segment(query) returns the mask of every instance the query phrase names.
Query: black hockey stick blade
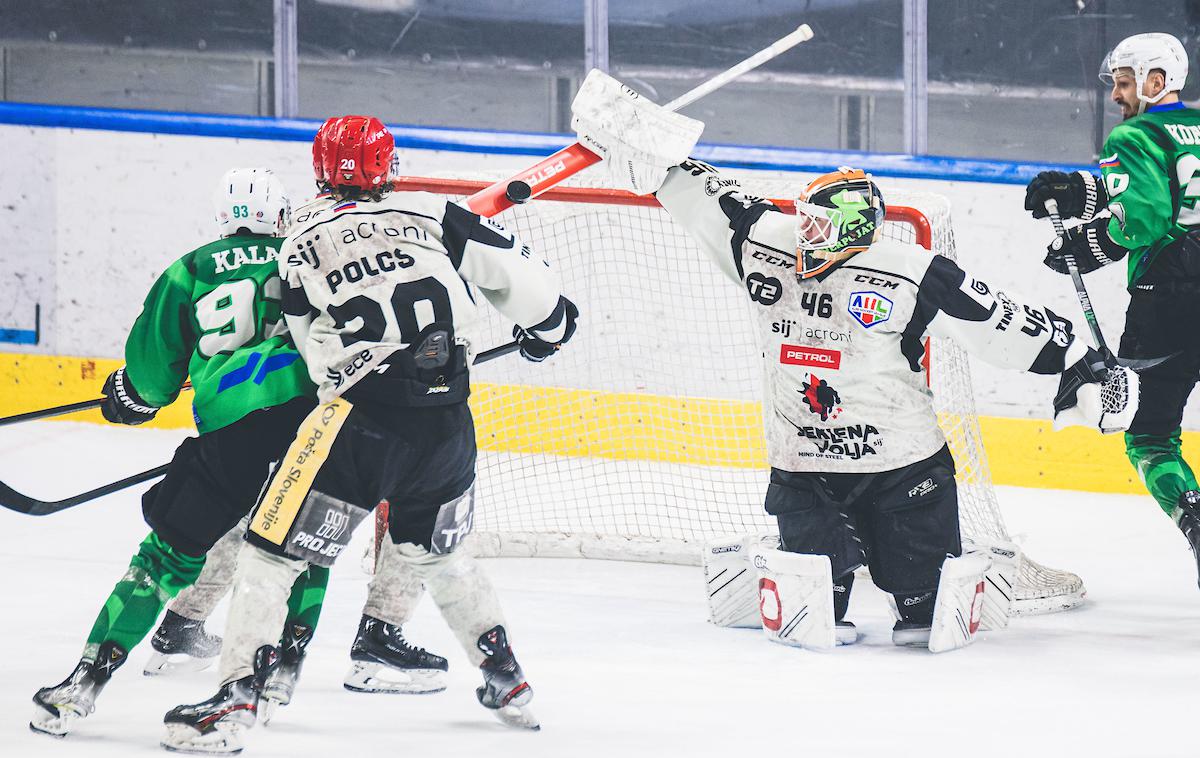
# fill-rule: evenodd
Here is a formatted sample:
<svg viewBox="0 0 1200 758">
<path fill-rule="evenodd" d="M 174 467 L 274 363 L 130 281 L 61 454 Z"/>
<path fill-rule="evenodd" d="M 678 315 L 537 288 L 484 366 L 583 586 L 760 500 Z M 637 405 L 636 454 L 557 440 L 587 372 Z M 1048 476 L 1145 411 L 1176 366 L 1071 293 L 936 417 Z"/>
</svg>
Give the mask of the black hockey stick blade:
<svg viewBox="0 0 1200 758">
<path fill-rule="evenodd" d="M 1127 368 L 1135 372 L 1141 372 L 1159 365 L 1179 355 L 1182 351 L 1177 351 L 1165 356 L 1146 359 L 1136 359 L 1116 358 L 1117 365 Z"/>
<path fill-rule="evenodd" d="M 6 417 L 0 418 L 0 426 L 3 426 L 81 411 L 99 407 L 103 402 L 103 398 L 78 402 L 50 408 L 18 414 Z"/>
<path fill-rule="evenodd" d="M 477 365 L 503 356 L 513 352 L 519 349 L 519 342 L 515 341 L 488 349 L 478 354 L 473 361 L 473 365 Z"/>
<path fill-rule="evenodd" d="M 62 511 L 118 491 L 162 476 L 166 473 L 168 466 L 165 464 L 66 499 L 55 501 L 44 501 L 21 494 L 0 481 L 0 507 L 33 516 L 42 516 Z"/>
</svg>

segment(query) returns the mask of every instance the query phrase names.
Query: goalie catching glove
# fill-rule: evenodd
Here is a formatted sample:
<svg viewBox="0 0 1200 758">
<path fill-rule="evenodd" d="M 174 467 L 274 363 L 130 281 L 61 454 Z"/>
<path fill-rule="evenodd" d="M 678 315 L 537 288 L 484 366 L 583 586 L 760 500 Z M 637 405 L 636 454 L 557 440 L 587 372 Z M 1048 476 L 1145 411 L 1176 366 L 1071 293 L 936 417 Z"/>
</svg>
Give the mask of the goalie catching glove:
<svg viewBox="0 0 1200 758">
<path fill-rule="evenodd" d="M 1139 380 L 1136 373 L 1118 365 L 1110 353 L 1089 348 L 1085 356 L 1062 373 L 1058 390 L 1054 400 L 1054 430 L 1074 425 L 1096 428 L 1102 433 L 1109 434 L 1126 430 L 1132 422 L 1138 403 Z"/>
<path fill-rule="evenodd" d="M 104 398 L 100 407 L 103 417 L 109 422 L 130 425 L 138 425 L 152 420 L 159 409 L 148 404 L 135 390 L 126 373 L 126 369 L 122 367 L 109 375 L 102 389 Z"/>
<path fill-rule="evenodd" d="M 550 315 L 539 324 L 526 328 L 514 326 L 513 335 L 518 345 L 520 354 L 529 361 L 540 362 L 551 356 L 572 337 L 576 329 L 576 320 L 579 313 L 577 307 L 567 298 L 560 296 L 558 303 Z"/>
<path fill-rule="evenodd" d="M 610 187 L 629 190 L 640 196 L 658 191 L 669 169 L 687 158 L 703 131 L 703 122 L 669 111 L 645 98 L 627 86 L 594 68 L 588 75 L 572 103 L 572 128 L 578 135 L 580 144 L 601 157 Z"/>
</svg>

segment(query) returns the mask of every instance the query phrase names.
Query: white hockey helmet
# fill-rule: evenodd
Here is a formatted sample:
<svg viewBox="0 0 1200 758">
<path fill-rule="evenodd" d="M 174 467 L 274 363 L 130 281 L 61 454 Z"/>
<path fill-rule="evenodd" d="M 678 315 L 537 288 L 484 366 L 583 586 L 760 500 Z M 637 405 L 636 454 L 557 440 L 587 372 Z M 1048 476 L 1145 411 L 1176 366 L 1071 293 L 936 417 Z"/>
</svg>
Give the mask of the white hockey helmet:
<svg viewBox="0 0 1200 758">
<path fill-rule="evenodd" d="M 1175 36 L 1165 33 L 1143 33 L 1126 38 L 1114 47 L 1103 60 L 1099 74 L 1101 81 L 1111 86 L 1118 69 L 1131 68 L 1135 79 L 1138 97 L 1141 102 L 1140 110 L 1161 100 L 1167 93 L 1181 90 L 1185 86 L 1189 65 L 1187 53 L 1182 43 Z M 1164 72 L 1165 88 L 1151 99 L 1142 92 L 1148 76 L 1155 68 Z"/>
<path fill-rule="evenodd" d="M 215 218 L 222 237 L 233 236 L 243 229 L 252 234 L 281 235 L 290 222 L 291 206 L 282 183 L 268 168 L 234 168 L 225 173 L 214 192 L 213 199 Z"/>
</svg>

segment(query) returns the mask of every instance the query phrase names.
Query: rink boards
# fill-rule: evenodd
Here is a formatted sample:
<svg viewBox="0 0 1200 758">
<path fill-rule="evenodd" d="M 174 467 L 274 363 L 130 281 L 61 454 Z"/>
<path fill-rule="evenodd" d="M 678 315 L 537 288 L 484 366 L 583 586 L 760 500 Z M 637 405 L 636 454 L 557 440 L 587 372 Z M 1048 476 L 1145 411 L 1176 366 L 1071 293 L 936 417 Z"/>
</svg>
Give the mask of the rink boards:
<svg viewBox="0 0 1200 758">
<path fill-rule="evenodd" d="M 476 383 L 472 395 L 479 446 L 482 450 L 518 454 L 531 452 L 741 468 L 763 468 L 766 463 L 757 404 L 743 401 L 573 389 Z M 1080 427 L 1054 433 L 1048 420 L 984 416 L 980 419 L 993 479 L 999 485 L 1135 494 L 1145 492 L 1126 459 L 1121 435 L 1102 436 Z M 0 353 L 0 415 L 5 416 L 97 397 L 104 378 L 122 364 L 114 359 Z M 143 428 L 188 429 L 193 427 L 189 394 L 185 394 Z M 518 420 L 479 410 L 499 401 L 504 406 L 531 409 Z M 565 406 L 581 409 L 565 423 L 554 414 L 535 412 L 539 406 Z M 59 417 L 68 420 L 104 423 L 98 409 Z M 652 437 L 642 421 L 650 417 L 671 419 L 670 425 L 657 424 Z M 1200 432 L 1184 432 L 1185 449 L 1200 444 Z M 726 428 L 713 430 L 713 419 L 732 419 Z"/>
</svg>

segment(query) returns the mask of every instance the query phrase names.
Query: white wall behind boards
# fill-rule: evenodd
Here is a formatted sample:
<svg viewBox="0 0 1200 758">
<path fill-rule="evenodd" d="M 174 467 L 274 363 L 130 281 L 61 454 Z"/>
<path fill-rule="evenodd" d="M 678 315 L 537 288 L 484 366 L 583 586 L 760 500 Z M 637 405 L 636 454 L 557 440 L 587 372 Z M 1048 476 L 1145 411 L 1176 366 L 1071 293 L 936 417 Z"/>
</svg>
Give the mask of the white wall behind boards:
<svg viewBox="0 0 1200 758">
<path fill-rule="evenodd" d="M 297 205 L 312 196 L 310 145 L 303 143 L 0 125 L 6 156 L 0 176 L 0 328 L 32 328 L 32 306 L 41 303 L 42 339 L 38 346 L 0 344 L 1 351 L 120 357 L 125 336 L 151 283 L 174 259 L 214 237 L 209 194 L 224 171 L 235 166 L 267 166 L 281 177 Z M 960 264 L 998 289 L 1022 294 L 1028 301 L 1044 303 L 1086 332 L 1069 279 L 1050 272 L 1039 263 L 1052 234 L 1048 221 L 1034 222 L 1022 208 L 1023 187 L 964 182 L 883 179 L 882 187 L 943 194 L 950 199 Z M 1056 380 L 993 370 L 975 362 L 974 377 L 981 413 L 1048 418 Z M 463 175 L 515 170 L 533 162 L 527 157 L 420 150 L 401 151 L 402 173 L 413 175 L 451 173 Z M 1126 298 L 1121 264 L 1087 277 L 1106 334 L 1114 348 L 1120 335 Z M 1187 427 L 1200 429 L 1200 416 L 1191 415 Z"/>
</svg>

